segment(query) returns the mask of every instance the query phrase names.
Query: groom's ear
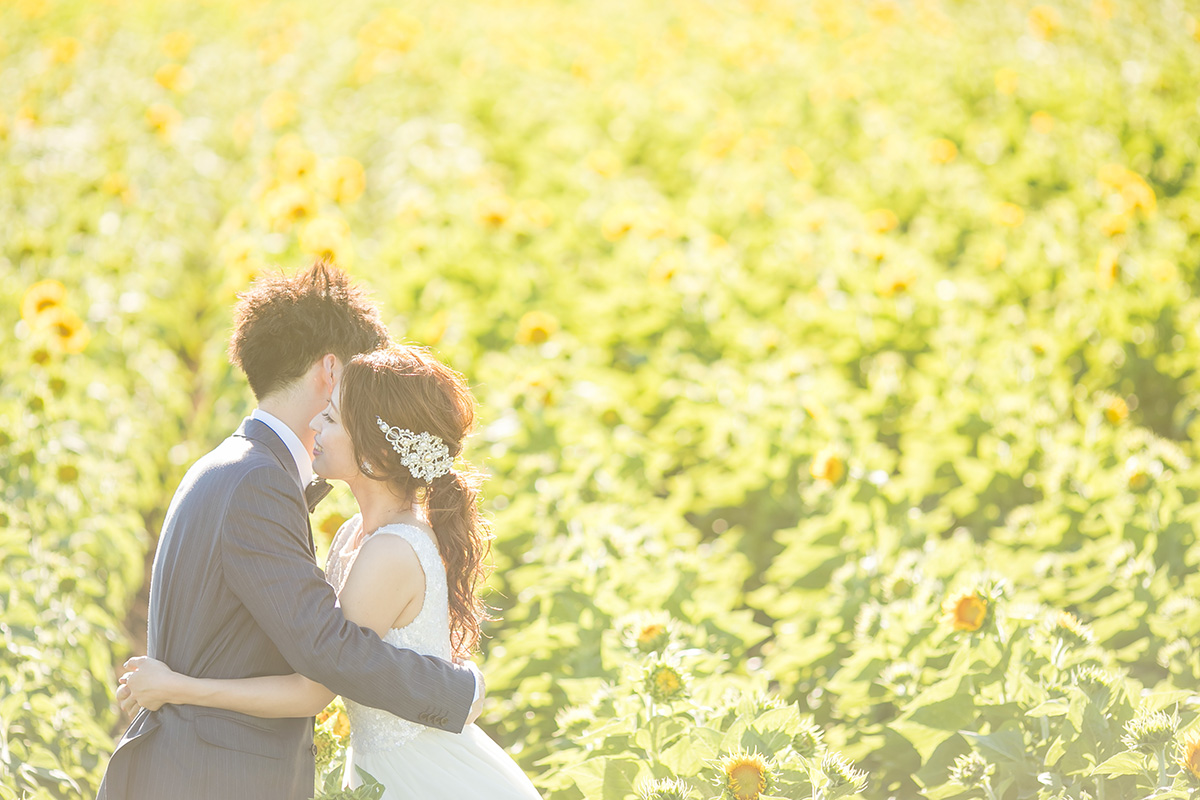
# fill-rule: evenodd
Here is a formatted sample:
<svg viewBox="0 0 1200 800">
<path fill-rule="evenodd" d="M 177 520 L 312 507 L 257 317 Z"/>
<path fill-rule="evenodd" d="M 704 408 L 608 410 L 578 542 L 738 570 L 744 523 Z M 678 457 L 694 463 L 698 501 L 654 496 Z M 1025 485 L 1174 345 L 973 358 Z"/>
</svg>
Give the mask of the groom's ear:
<svg viewBox="0 0 1200 800">
<path fill-rule="evenodd" d="M 334 354 L 330 353 L 323 356 L 320 360 L 320 373 L 325 391 L 327 395 L 332 396 L 334 390 L 340 380 L 343 366 L 341 360 Z"/>
</svg>

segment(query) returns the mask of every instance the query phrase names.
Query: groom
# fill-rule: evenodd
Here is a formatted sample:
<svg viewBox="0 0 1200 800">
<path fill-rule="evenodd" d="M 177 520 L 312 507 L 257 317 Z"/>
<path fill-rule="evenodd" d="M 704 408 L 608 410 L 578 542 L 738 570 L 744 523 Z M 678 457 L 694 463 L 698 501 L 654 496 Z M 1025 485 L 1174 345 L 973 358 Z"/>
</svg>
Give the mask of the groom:
<svg viewBox="0 0 1200 800">
<path fill-rule="evenodd" d="M 305 272 L 263 278 L 239 298 L 229 353 L 246 375 L 259 406 L 235 433 L 190 468 L 170 504 L 154 559 L 148 629 L 148 654 L 175 670 L 195 677 L 230 678 L 299 672 L 336 693 L 422 724 L 458 733 L 479 712 L 482 684 L 476 670 L 385 645 L 376 635 L 345 620 L 315 561 L 304 490 L 311 479 L 312 420 L 325 406 L 347 360 L 384 344 L 389 338 L 376 309 L 340 270 L 321 261 Z M 98 800 L 248 798 L 259 800 L 299 800 L 312 797 L 314 782 L 312 718 L 260 719 L 230 711 L 166 704 L 156 711 L 140 710 L 116 748 L 101 785 Z"/>
</svg>

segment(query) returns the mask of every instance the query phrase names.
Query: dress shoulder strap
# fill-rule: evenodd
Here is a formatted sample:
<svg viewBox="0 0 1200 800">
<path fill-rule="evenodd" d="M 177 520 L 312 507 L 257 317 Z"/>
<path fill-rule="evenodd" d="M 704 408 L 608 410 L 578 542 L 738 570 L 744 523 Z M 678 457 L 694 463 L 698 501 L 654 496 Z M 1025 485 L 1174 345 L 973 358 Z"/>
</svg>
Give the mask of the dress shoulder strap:
<svg viewBox="0 0 1200 800">
<path fill-rule="evenodd" d="M 414 549 L 423 568 L 428 569 L 430 562 L 442 569 L 442 560 L 436 545 L 426 533 L 416 526 L 406 523 L 394 523 L 382 526 L 375 531 L 373 535 L 387 534 L 397 536 L 407 541 Z"/>
</svg>

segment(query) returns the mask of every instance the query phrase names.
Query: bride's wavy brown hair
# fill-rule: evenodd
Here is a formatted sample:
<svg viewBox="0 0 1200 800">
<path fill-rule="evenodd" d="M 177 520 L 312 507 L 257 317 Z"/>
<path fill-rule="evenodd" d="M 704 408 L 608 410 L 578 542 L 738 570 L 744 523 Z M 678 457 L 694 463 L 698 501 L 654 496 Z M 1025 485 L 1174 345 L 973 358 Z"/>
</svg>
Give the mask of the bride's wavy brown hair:
<svg viewBox="0 0 1200 800">
<path fill-rule="evenodd" d="M 427 483 L 411 474 L 378 426 L 377 416 L 391 426 L 419 433 L 426 431 L 440 438 L 455 458 L 461 452 L 464 439 L 475 424 L 475 401 L 463 377 L 434 358 L 422 347 L 395 345 L 357 356 L 344 366 L 340 384 L 340 412 L 354 447 L 356 462 L 369 464 L 371 478 L 387 482 L 403 502 L 423 503 L 438 543 L 447 574 L 451 644 L 456 656 L 466 657 L 478 646 L 482 623 L 490 618 L 476 591 L 488 572 L 485 563 L 491 544 L 490 524 L 479 513 L 478 502 L 481 474 L 467 464 Z"/>
</svg>

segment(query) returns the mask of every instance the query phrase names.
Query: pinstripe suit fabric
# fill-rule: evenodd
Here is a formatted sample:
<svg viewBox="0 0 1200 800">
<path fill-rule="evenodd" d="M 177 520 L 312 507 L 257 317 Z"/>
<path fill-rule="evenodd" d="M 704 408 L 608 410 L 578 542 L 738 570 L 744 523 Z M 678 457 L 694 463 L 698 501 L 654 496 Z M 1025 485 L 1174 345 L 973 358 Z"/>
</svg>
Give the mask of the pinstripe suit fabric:
<svg viewBox="0 0 1200 800">
<path fill-rule="evenodd" d="M 335 605 L 336 597 L 317 567 L 305 505 L 294 463 L 284 444 L 264 423 L 247 418 L 238 432 L 196 463 L 186 474 L 168 510 L 153 564 L 147 652 L 178 671 L 197 677 L 228 678 L 300 672 L 339 694 L 414 721 L 448 719 L 445 730 L 461 731 L 474 695 L 474 679 L 469 671 L 438 659 L 390 647 L 373 634 L 346 621 Z M 260 719 L 229 711 L 168 705 L 153 713 L 142 709 L 117 745 L 99 791 L 101 800 L 165 798 L 253 798 L 257 800 L 296 800 L 313 796 L 312 718 Z"/>
</svg>

